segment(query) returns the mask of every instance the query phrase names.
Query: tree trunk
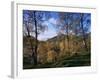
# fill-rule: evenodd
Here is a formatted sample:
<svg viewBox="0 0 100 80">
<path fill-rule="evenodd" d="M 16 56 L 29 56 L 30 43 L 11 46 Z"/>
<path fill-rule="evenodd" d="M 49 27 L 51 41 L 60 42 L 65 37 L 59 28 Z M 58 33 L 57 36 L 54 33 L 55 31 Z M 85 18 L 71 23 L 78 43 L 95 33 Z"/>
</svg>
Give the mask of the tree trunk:
<svg viewBox="0 0 100 80">
<path fill-rule="evenodd" d="M 38 37 L 37 29 L 37 25 L 36 16 L 36 12 L 34 10 L 34 19 L 35 31 L 35 43 L 34 54 L 33 52 L 34 56 L 33 59 L 34 57 L 34 63 L 36 66 L 37 62 L 37 51 L 38 45 L 38 41 L 37 37 Z"/>
<path fill-rule="evenodd" d="M 29 37 L 30 37 L 30 33 L 29 26 L 27 24 L 29 24 L 27 20 L 26 25 L 27 35 Z"/>
<path fill-rule="evenodd" d="M 68 48 L 68 52 L 70 56 L 70 52 L 69 41 L 69 36 L 68 29 L 68 25 L 67 28 L 67 36 Z"/>
<path fill-rule="evenodd" d="M 69 15 L 67 13 L 67 23 L 66 28 L 67 36 L 68 48 L 68 53 L 70 56 L 70 52 L 69 41 L 69 28 L 68 21 Z"/>
<path fill-rule="evenodd" d="M 83 39 L 83 44 L 86 50 L 87 52 L 88 50 L 86 40 L 85 33 L 83 25 L 83 14 L 81 12 L 81 26 Z"/>
</svg>

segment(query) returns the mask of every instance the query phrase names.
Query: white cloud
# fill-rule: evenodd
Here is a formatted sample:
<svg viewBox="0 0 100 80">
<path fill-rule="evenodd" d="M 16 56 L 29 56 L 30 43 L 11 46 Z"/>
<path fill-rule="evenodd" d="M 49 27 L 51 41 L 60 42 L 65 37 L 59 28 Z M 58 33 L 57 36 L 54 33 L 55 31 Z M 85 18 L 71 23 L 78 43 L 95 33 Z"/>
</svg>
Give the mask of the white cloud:
<svg viewBox="0 0 100 80">
<path fill-rule="evenodd" d="M 50 23 L 54 26 L 57 27 L 58 26 L 62 26 L 62 24 L 61 20 L 53 18 L 51 18 L 47 21 Z"/>
<path fill-rule="evenodd" d="M 41 24 L 44 26 L 48 26 L 49 25 L 48 21 L 45 21 Z"/>
<path fill-rule="evenodd" d="M 50 29 L 49 29 L 43 33 L 39 34 L 38 36 L 38 40 L 44 40 L 44 41 L 57 35 L 56 32 Z"/>
<path fill-rule="evenodd" d="M 57 19 L 51 18 L 47 21 L 49 21 L 49 23 L 56 25 L 57 23 Z"/>
<path fill-rule="evenodd" d="M 49 24 L 51 23 L 47 22 L 45 23 L 48 24 L 48 28 L 49 29 L 45 30 L 46 31 L 38 35 L 38 40 L 44 40 L 44 41 L 57 35 L 56 30 L 53 28 L 55 27 Z"/>
</svg>

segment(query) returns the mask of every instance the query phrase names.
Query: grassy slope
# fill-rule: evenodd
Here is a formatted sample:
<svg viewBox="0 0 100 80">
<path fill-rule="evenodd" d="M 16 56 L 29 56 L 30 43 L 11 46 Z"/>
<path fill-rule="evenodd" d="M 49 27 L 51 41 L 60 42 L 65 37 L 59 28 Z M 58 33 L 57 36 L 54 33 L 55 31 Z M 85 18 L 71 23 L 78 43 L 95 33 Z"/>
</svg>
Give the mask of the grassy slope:
<svg viewBox="0 0 100 80">
<path fill-rule="evenodd" d="M 41 64 L 36 65 L 38 66 L 30 65 L 24 65 L 24 69 L 28 69 L 41 68 L 49 68 L 62 67 L 72 67 L 85 66 L 90 66 L 91 64 L 90 65 L 91 61 L 90 63 L 91 59 L 90 61 L 91 57 L 90 59 L 90 54 L 87 54 L 83 55 L 75 55 L 68 58 L 67 56 L 66 58 L 66 56 L 59 60 L 53 63 Z"/>
</svg>

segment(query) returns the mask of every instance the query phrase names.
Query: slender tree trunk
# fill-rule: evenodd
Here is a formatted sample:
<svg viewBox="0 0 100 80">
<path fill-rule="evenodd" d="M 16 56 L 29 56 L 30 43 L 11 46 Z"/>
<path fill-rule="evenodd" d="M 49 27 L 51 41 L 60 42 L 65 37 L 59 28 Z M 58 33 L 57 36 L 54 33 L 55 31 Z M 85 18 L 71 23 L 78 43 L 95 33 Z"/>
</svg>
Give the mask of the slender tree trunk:
<svg viewBox="0 0 100 80">
<path fill-rule="evenodd" d="M 68 20 L 69 16 L 68 18 L 69 15 L 67 14 L 68 19 L 67 17 L 67 23 L 66 28 L 67 36 L 68 48 L 68 53 L 70 56 L 70 52 L 69 41 L 69 29 Z"/>
<path fill-rule="evenodd" d="M 38 41 L 37 37 L 38 39 L 37 27 L 36 14 L 35 10 L 34 12 L 33 16 L 34 14 L 34 19 L 35 31 L 35 45 L 34 54 L 34 58 L 33 56 L 34 60 L 34 64 L 36 65 L 37 63 L 37 51 L 38 45 Z"/>
<path fill-rule="evenodd" d="M 76 46 L 78 45 L 78 42 L 76 40 L 78 39 L 78 35 L 77 37 L 78 31 L 76 26 L 75 31 L 75 40 L 76 38 L 75 43 Z M 78 51 L 77 47 L 76 47 L 75 52 L 76 54 Z"/>
<path fill-rule="evenodd" d="M 69 32 L 68 27 L 67 25 L 67 36 L 68 48 L 68 52 L 70 55 L 70 51 L 69 42 L 69 34 L 68 30 Z"/>
<path fill-rule="evenodd" d="M 63 50 L 65 55 L 65 45 L 66 43 L 65 42 L 66 38 L 64 34 L 64 42 L 63 43 L 64 49 Z"/>
<path fill-rule="evenodd" d="M 33 46 L 30 33 L 30 32 L 29 28 L 26 24 L 27 34 L 30 44 L 32 52 L 33 52 Z M 29 23 L 27 22 L 26 22 L 27 24 Z"/>
<path fill-rule="evenodd" d="M 31 63 L 35 62 L 34 61 L 34 58 L 33 60 L 34 56 L 34 50 L 32 40 L 32 38 L 30 34 L 29 26 L 27 24 L 28 24 L 30 23 L 26 22 L 27 23 L 26 26 L 27 33 L 28 39 L 29 40 L 32 53 L 32 59 Z"/>
<path fill-rule="evenodd" d="M 27 21 L 26 24 L 26 28 L 28 37 L 30 37 L 30 32 L 29 28 L 27 24 L 29 23 Z"/>
<path fill-rule="evenodd" d="M 86 50 L 87 52 L 88 50 L 86 40 L 85 33 L 83 25 L 83 14 L 81 12 L 81 26 L 83 39 L 83 43 Z"/>
</svg>

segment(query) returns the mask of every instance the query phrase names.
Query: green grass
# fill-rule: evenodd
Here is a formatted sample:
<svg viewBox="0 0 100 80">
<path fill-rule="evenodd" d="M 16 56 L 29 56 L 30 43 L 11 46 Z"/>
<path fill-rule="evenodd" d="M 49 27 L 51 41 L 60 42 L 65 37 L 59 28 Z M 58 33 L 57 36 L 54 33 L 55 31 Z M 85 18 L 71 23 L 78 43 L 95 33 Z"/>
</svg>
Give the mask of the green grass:
<svg viewBox="0 0 100 80">
<path fill-rule="evenodd" d="M 60 59 L 55 62 L 50 63 L 40 64 L 36 65 L 28 64 L 27 63 L 23 65 L 23 68 L 26 69 L 30 69 L 43 68 L 51 68 L 64 67 L 73 67 L 86 66 L 90 66 L 91 64 L 91 57 L 89 56 L 92 56 L 88 53 L 89 54 L 81 55 L 76 55 L 68 57 L 66 56 Z"/>
</svg>

